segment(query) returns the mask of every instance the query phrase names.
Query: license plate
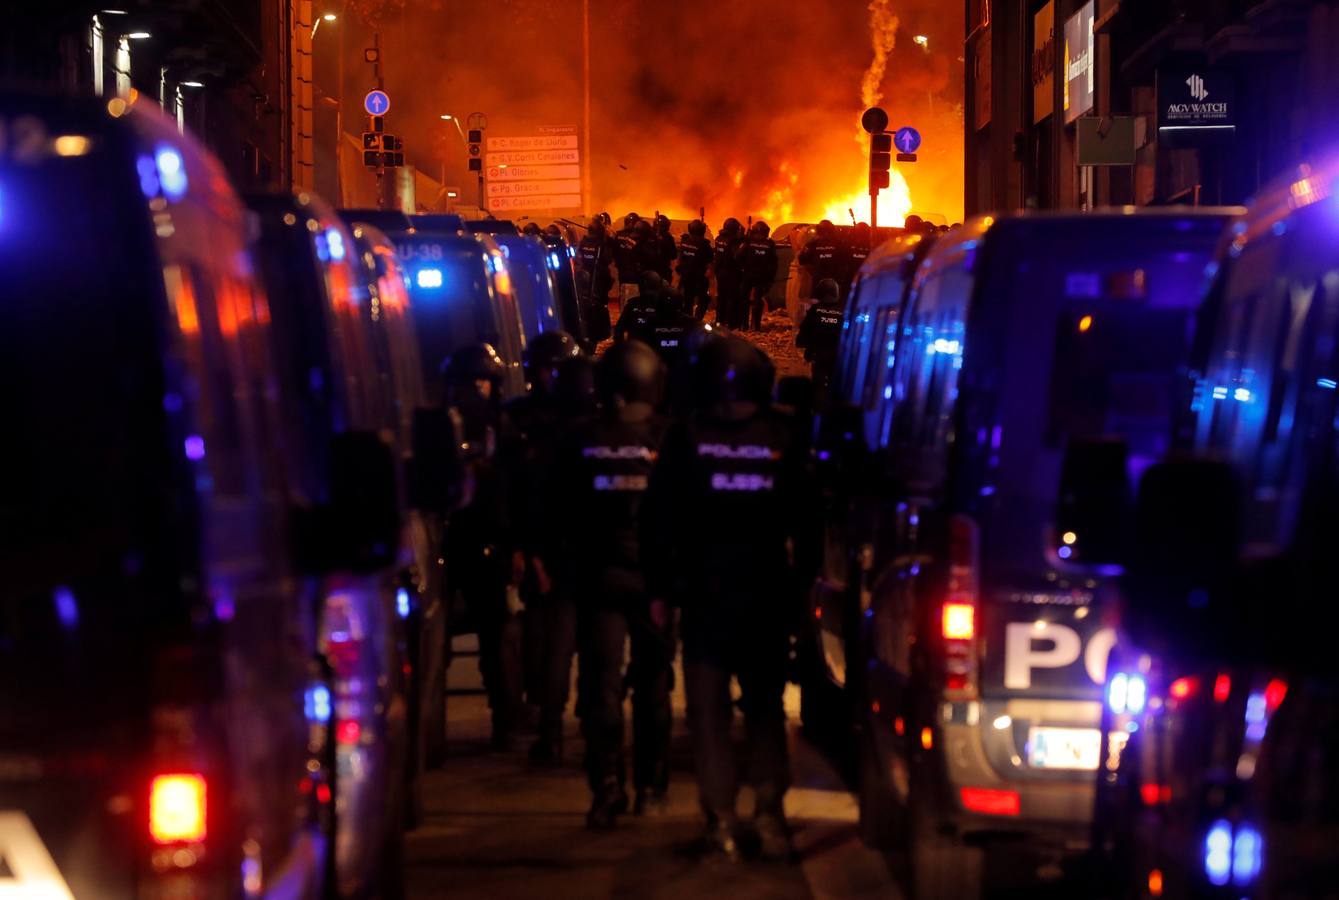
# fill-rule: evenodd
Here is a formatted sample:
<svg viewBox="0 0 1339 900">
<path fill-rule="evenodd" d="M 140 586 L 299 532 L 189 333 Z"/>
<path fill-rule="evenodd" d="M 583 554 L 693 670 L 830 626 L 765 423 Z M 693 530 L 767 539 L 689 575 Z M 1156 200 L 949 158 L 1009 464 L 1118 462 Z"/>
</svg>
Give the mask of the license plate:
<svg viewBox="0 0 1339 900">
<path fill-rule="evenodd" d="M 1079 770 L 1096 770 L 1099 764 L 1100 750 L 1100 730 L 1087 728 L 1032 727 L 1029 734 L 1028 759 L 1029 765 L 1037 768 Z"/>
</svg>

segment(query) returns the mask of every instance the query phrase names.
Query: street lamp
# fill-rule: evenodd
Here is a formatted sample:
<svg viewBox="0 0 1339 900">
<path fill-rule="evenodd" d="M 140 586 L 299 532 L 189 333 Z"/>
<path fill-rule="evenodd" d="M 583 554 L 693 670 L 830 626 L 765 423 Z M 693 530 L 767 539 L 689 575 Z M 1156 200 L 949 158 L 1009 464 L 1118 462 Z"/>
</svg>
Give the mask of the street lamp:
<svg viewBox="0 0 1339 900">
<path fill-rule="evenodd" d="M 461 139 L 463 144 L 467 144 L 465 136 L 460 124 L 459 119 L 449 114 L 442 114 L 439 119 L 451 122 L 455 127 Z"/>
<path fill-rule="evenodd" d="M 123 37 L 128 40 L 142 40 L 149 39 L 152 37 L 151 33 L 143 31 L 137 31 L 124 34 Z"/>
<path fill-rule="evenodd" d="M 928 52 L 928 36 L 924 35 L 915 35 L 913 38 L 913 42 L 927 52 Z"/>
<path fill-rule="evenodd" d="M 311 33 L 311 38 L 313 41 L 322 21 L 334 23 L 337 19 L 337 15 L 334 13 L 327 13 L 318 18 L 314 24 Z"/>
</svg>

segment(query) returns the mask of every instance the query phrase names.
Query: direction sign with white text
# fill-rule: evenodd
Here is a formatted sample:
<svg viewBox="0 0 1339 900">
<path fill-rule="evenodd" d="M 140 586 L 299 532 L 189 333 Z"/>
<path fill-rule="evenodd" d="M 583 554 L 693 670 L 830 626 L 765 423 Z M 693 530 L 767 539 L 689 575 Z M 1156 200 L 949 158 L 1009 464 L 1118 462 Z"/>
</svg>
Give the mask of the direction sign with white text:
<svg viewBox="0 0 1339 900">
<path fill-rule="evenodd" d="M 574 135 L 539 135 L 537 136 L 503 137 L 488 137 L 487 142 L 487 150 L 492 151 L 509 151 L 554 150 L 565 149 L 576 150 L 578 146 L 578 138 Z"/>
<path fill-rule="evenodd" d="M 487 178 L 492 181 L 535 181 L 565 179 L 580 179 L 580 167 L 577 163 L 565 165 L 510 165 L 499 167 L 490 167 L 487 171 Z"/>
<path fill-rule="evenodd" d="M 542 181 L 490 182 L 487 186 L 487 193 L 489 197 L 500 196 L 534 196 L 546 194 L 580 194 L 580 182 L 577 178 L 571 180 Z"/>
<path fill-rule="evenodd" d="M 581 207 L 581 194 L 566 194 L 564 195 L 546 195 L 491 197 L 487 198 L 488 209 L 493 212 L 547 209 L 577 209 Z"/>
<path fill-rule="evenodd" d="M 490 152 L 486 154 L 486 164 L 491 167 L 501 165 L 527 165 L 568 164 L 580 163 L 580 155 L 578 149 L 561 149 L 557 150 L 541 150 Z"/>
</svg>

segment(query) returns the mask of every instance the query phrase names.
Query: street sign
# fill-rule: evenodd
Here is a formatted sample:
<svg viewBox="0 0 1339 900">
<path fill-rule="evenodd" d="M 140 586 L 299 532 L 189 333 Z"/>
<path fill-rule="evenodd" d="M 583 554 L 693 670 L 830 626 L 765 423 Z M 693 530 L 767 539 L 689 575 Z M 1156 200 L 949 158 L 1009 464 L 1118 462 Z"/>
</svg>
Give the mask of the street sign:
<svg viewBox="0 0 1339 900">
<path fill-rule="evenodd" d="M 874 134 L 885 131 L 889 122 L 888 114 L 880 107 L 871 107 L 863 113 L 861 121 L 862 127 L 867 133 Z"/>
<path fill-rule="evenodd" d="M 571 164 L 580 162 L 580 154 L 578 149 L 562 149 L 554 150 L 514 151 L 490 152 L 486 154 L 486 162 L 488 166 Z"/>
<path fill-rule="evenodd" d="M 472 129 L 481 130 L 487 128 L 487 119 L 486 115 L 480 112 L 475 112 L 468 115 L 466 120 L 467 128 Z"/>
<path fill-rule="evenodd" d="M 381 116 L 388 112 L 390 105 L 390 99 L 388 95 L 385 91 L 378 89 L 370 90 L 365 96 L 364 101 L 364 108 L 368 115 L 375 116 Z"/>
<path fill-rule="evenodd" d="M 487 169 L 487 178 L 492 181 L 535 181 L 580 178 L 580 164 L 569 164 L 567 165 L 512 165 L 501 167 L 495 166 Z"/>
<path fill-rule="evenodd" d="M 489 197 L 534 196 L 549 194 L 578 194 L 580 190 L 580 181 L 576 179 L 570 180 L 542 181 L 527 182 L 523 181 L 510 182 L 504 181 L 490 181 L 487 186 L 487 192 Z"/>
<path fill-rule="evenodd" d="M 487 150 L 492 151 L 522 151 L 535 150 L 578 149 L 578 139 L 576 135 L 538 135 L 536 136 L 506 137 L 488 137 L 487 142 Z"/>
<path fill-rule="evenodd" d="M 912 163 L 917 162 L 917 155 L 914 153 L 897 153 L 896 158 L 897 162 Z"/>
<path fill-rule="evenodd" d="M 508 196 L 494 196 L 487 199 L 488 210 L 494 212 L 509 212 L 535 210 L 566 209 L 578 209 L 582 206 L 581 194 Z"/>
<path fill-rule="evenodd" d="M 894 137 L 894 144 L 901 154 L 915 154 L 923 142 L 920 133 L 914 128 L 907 126 L 897 130 Z"/>
</svg>

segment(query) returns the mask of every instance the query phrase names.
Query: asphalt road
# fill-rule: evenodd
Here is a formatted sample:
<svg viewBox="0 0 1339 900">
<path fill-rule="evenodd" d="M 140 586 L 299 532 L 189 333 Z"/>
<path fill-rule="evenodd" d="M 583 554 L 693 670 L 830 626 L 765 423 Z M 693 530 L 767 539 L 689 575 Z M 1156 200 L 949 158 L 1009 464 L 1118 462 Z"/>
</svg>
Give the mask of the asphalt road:
<svg viewBox="0 0 1339 900">
<path fill-rule="evenodd" d="M 901 898 L 889 859 L 865 848 L 857 838 L 855 802 L 827 760 L 798 733 L 794 689 L 786 699 L 792 722 L 790 741 L 795 782 L 786 804 L 800 861 L 791 865 L 747 861 L 737 865 L 701 862 L 697 845 L 701 824 L 680 695 L 676 697 L 673 777 L 667 814 L 653 818 L 625 817 L 613 833 L 591 833 L 583 825 L 590 798 L 579 765 L 582 749 L 575 722 L 568 723 L 564 765 L 540 772 L 528 768 L 523 753 L 495 754 L 487 749 L 488 724 L 485 700 L 479 695 L 452 696 L 449 704 L 450 750 L 447 765 L 424 779 L 424 823 L 406 839 L 406 876 L 409 898 L 476 897 L 492 900 L 638 897 L 683 900 L 697 896 L 741 898 Z M 745 791 L 739 802 L 746 821 L 753 802 Z"/>
</svg>

